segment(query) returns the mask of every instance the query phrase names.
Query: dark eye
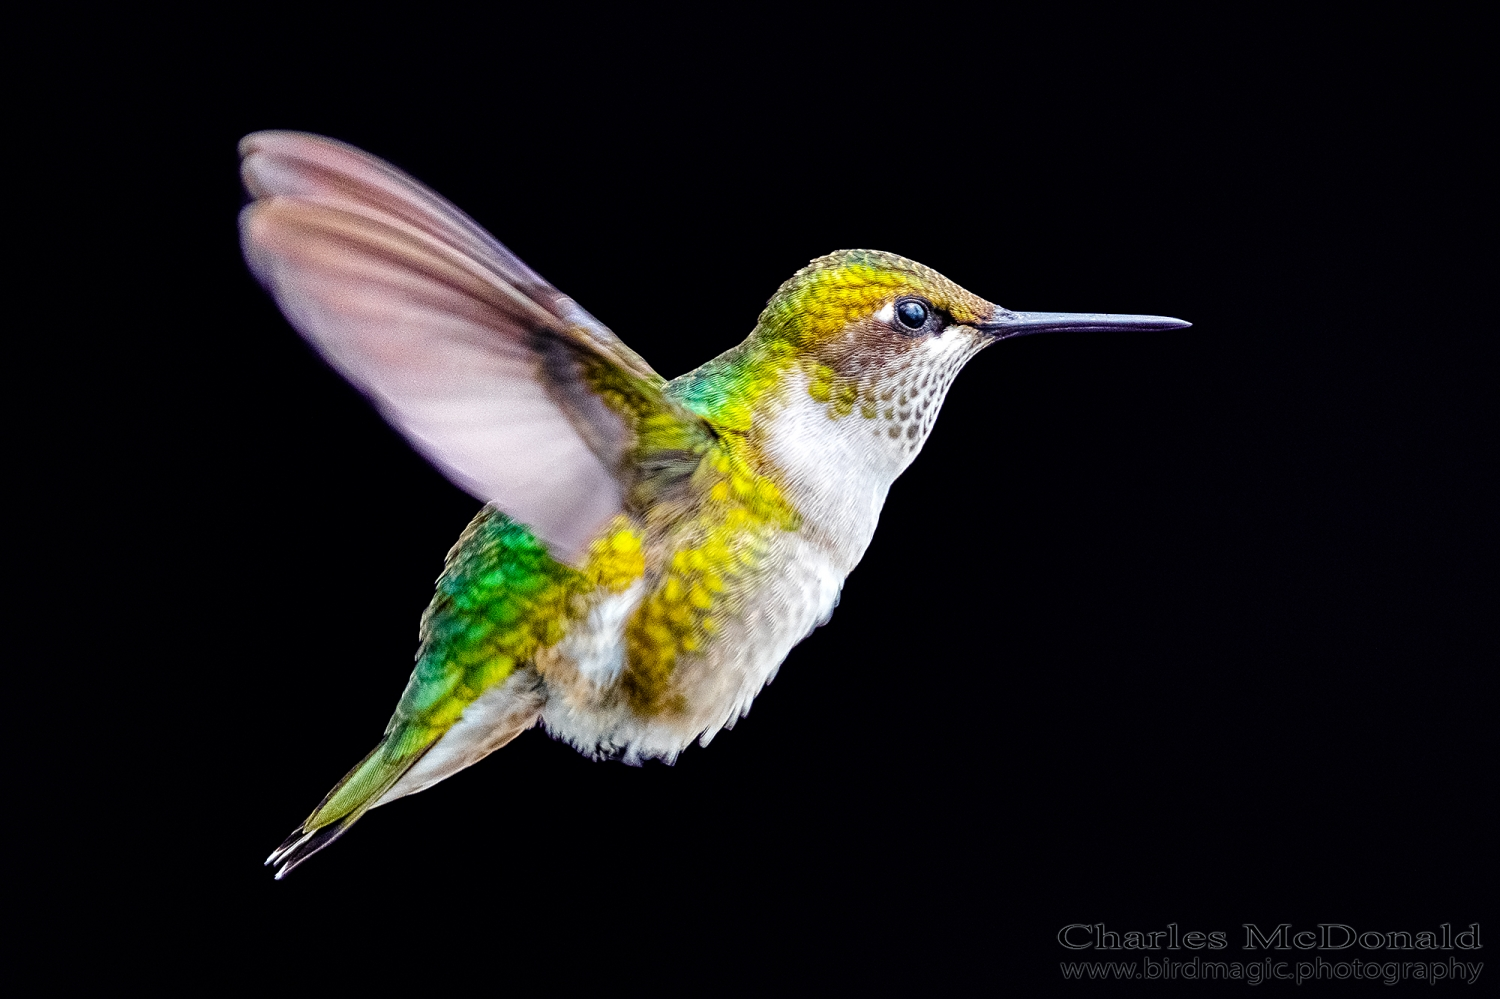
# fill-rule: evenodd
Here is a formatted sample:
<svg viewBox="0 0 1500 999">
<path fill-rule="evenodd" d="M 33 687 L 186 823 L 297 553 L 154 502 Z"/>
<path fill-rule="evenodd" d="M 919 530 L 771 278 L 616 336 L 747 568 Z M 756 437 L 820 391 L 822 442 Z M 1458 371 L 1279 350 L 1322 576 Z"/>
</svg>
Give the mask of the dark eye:
<svg viewBox="0 0 1500 999">
<path fill-rule="evenodd" d="M 922 329 L 927 320 L 928 308 L 923 302 L 912 299 L 905 299 L 896 304 L 895 311 L 899 321 L 906 329 L 915 330 Z"/>
</svg>

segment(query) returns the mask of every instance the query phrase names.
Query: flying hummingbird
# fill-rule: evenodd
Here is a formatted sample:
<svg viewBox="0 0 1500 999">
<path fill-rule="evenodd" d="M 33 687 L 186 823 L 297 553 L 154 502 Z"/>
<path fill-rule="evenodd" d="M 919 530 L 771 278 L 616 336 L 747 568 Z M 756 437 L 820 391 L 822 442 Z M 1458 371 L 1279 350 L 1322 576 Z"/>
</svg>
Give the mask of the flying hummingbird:
<svg viewBox="0 0 1500 999">
<path fill-rule="evenodd" d="M 309 134 L 261 131 L 241 140 L 242 176 L 252 200 L 239 217 L 247 263 L 297 330 L 441 471 L 486 504 L 452 547 L 421 624 L 416 666 L 378 745 L 344 777 L 269 859 L 280 877 L 339 837 L 370 808 L 425 789 L 486 756 L 537 723 L 590 757 L 672 761 L 694 739 L 703 744 L 744 716 L 794 645 L 830 618 L 845 579 L 865 553 L 890 486 L 922 448 L 956 373 L 979 351 L 1000 340 L 1047 331 L 1169 329 L 1190 324 L 1157 316 L 1013 312 L 977 297 L 928 268 L 892 253 L 849 249 L 815 259 L 777 289 L 744 342 L 670 382 L 574 302 L 556 290 L 454 206 L 391 165 L 342 143 Z"/>
</svg>

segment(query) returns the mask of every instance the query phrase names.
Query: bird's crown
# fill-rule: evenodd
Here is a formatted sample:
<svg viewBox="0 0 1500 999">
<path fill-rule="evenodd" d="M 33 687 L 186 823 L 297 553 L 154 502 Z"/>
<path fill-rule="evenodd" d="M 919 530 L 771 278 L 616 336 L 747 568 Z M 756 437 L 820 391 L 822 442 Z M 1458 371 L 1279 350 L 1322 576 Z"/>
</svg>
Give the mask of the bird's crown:
<svg viewBox="0 0 1500 999">
<path fill-rule="evenodd" d="M 760 315 L 756 335 L 767 340 L 780 340 L 797 350 L 817 351 L 841 339 L 851 326 L 876 317 L 885 306 L 908 300 L 930 308 L 953 324 L 968 325 L 984 321 L 994 313 L 996 307 L 927 267 L 898 255 L 874 250 L 854 249 L 840 251 L 815 259 L 782 284 Z M 914 327 L 902 320 L 917 318 L 916 310 L 891 310 L 897 334 L 921 333 L 926 323 Z"/>
</svg>

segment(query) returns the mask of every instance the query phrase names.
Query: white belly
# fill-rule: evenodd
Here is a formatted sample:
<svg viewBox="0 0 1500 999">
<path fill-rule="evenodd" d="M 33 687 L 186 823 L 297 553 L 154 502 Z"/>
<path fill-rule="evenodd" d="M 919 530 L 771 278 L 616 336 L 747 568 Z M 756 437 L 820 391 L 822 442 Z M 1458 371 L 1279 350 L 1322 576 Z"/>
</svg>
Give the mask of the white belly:
<svg viewBox="0 0 1500 999">
<path fill-rule="evenodd" d="M 765 570 L 750 591 L 741 595 L 742 611 L 723 620 L 721 630 L 703 651 L 679 658 L 673 674 L 673 688 L 686 708 L 646 717 L 638 716 L 614 687 L 624 656 L 624 621 L 639 599 L 637 592 L 627 604 L 620 596 L 607 599 L 620 602 L 590 616 L 589 628 L 581 629 L 558 646 L 558 651 L 574 659 L 572 667 L 556 662 L 544 668 L 549 696 L 540 718 L 550 733 L 593 757 L 617 757 L 633 765 L 655 757 L 670 762 L 695 739 L 704 745 L 747 713 L 755 696 L 773 678 L 792 647 L 828 620 L 838 600 L 844 577 L 821 551 L 796 533 L 778 536 Z M 592 627 L 609 623 L 606 631 Z"/>
</svg>

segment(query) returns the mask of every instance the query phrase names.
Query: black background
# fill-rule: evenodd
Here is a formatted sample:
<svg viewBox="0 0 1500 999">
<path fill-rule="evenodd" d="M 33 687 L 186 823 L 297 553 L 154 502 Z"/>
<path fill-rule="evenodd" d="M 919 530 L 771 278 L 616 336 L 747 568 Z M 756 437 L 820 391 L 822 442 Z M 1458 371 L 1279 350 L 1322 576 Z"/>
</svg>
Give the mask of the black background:
<svg viewBox="0 0 1500 999">
<path fill-rule="evenodd" d="M 120 620 L 105 636 L 103 770 L 70 905 L 146 969 L 348 984 L 401 970 L 567 992 L 587 977 L 687 993 L 758 984 L 1039 992 L 1062 986 L 1059 927 L 1225 930 L 1238 960 L 1246 922 L 1414 931 L 1493 917 L 1494 502 L 1489 318 L 1477 306 L 1493 275 L 1476 264 L 1480 70 L 1465 55 L 1466 24 L 1200 23 L 1133 17 L 1049 27 L 929 14 L 892 21 L 850 12 L 824 26 L 767 14 L 725 26 L 633 19 L 442 20 L 396 30 L 281 23 L 108 25 L 89 38 L 120 70 L 88 65 L 58 85 L 100 117 L 85 142 L 95 253 L 118 258 L 129 281 L 87 332 L 110 417 L 97 460 L 129 484 L 114 513 L 94 482 L 56 500 L 76 522 L 117 524 L 110 582 Z M 671 767 L 591 763 L 537 731 L 431 791 L 371 814 L 334 847 L 279 884 L 258 863 L 378 737 L 410 669 L 417 622 L 447 549 L 479 505 L 432 470 L 296 337 L 239 259 L 236 140 L 263 127 L 320 131 L 390 159 L 451 199 L 671 377 L 740 341 L 778 284 L 813 256 L 851 245 L 900 252 L 1013 309 L 1166 313 L 1195 323 L 1183 332 L 1033 337 L 985 351 L 958 378 L 927 448 L 892 490 L 875 539 L 831 623 L 798 647 L 745 721 Z"/>
</svg>

